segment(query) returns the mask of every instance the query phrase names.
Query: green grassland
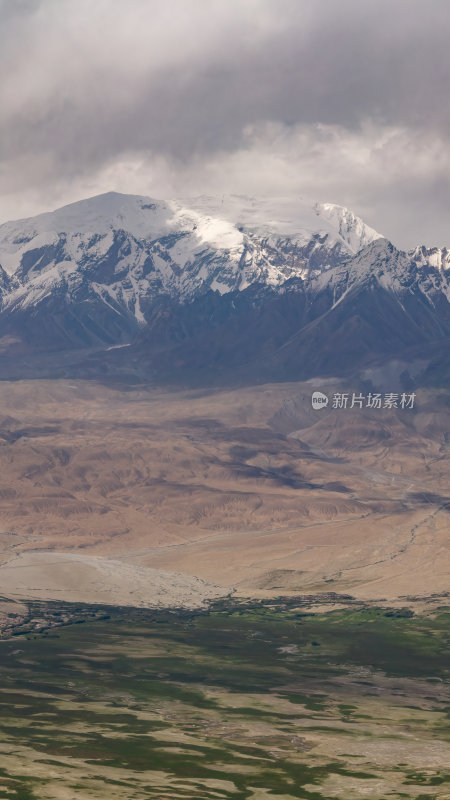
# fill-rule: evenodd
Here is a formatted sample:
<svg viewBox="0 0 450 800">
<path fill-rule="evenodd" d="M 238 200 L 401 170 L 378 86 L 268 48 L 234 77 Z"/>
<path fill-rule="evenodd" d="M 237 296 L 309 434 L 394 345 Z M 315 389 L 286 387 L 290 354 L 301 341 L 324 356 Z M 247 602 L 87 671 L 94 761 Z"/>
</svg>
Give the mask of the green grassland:
<svg viewBox="0 0 450 800">
<path fill-rule="evenodd" d="M 432 618 L 390 614 L 384 609 L 355 608 L 313 615 L 298 609 L 242 608 L 218 604 L 215 610 L 204 613 L 158 612 L 116 609 L 107 617 L 35 633 L 30 631 L 0 643 L 0 798 L 31 800 L 46 798 L 82 800 L 89 798 L 257 800 L 301 798 L 347 800 L 397 798 L 450 798 L 449 661 L 450 613 L 443 609 Z"/>
</svg>

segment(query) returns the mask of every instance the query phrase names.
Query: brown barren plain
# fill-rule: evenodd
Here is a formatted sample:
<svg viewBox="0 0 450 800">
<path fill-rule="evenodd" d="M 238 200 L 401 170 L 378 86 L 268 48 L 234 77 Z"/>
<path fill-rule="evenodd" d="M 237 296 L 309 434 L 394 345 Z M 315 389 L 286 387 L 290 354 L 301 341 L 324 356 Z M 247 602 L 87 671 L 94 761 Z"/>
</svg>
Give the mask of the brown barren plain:
<svg viewBox="0 0 450 800">
<path fill-rule="evenodd" d="M 407 597 L 440 599 L 449 590 L 450 471 L 449 396 L 443 392 L 418 391 L 415 410 L 352 409 L 312 411 L 311 390 L 343 391 L 342 384 L 298 383 L 264 385 L 225 391 L 172 391 L 150 387 L 120 388 L 89 381 L 32 381 L 0 382 L 0 595 L 6 599 L 39 598 L 136 605 L 191 605 L 233 590 L 237 595 L 258 597 L 327 592 L 348 593 L 359 599 L 408 605 Z"/>
</svg>

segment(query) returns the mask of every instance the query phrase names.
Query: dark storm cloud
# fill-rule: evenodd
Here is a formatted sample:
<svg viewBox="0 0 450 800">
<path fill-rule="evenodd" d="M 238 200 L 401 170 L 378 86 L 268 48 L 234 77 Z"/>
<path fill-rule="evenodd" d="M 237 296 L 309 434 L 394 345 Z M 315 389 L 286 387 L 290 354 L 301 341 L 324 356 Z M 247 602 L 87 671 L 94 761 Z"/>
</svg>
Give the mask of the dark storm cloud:
<svg viewBox="0 0 450 800">
<path fill-rule="evenodd" d="M 246 174 L 251 188 L 252 153 L 278 151 L 280 166 L 287 160 L 299 169 L 297 193 L 306 190 L 316 170 L 320 192 L 326 192 L 327 175 L 337 170 L 328 164 L 327 147 L 339 140 L 347 171 L 354 169 L 354 188 L 343 185 L 343 196 L 365 206 L 358 193 L 365 169 L 375 162 L 398 174 L 399 149 L 409 148 L 414 189 L 427 195 L 439 182 L 439 194 L 448 197 L 450 167 L 440 149 L 450 132 L 450 114 L 447 96 L 450 77 L 450 17 L 446 0 L 388 0 L 165 0 L 97 0 L 96 4 L 82 0 L 1 2 L 3 73 L 8 75 L 2 94 L 2 145 L 5 194 L 32 191 L 38 204 L 39 186 L 57 184 L 63 195 L 77 190 L 79 180 L 107 169 L 110 181 L 116 163 L 139 161 L 165 173 L 161 181 L 185 189 L 196 173 L 200 189 L 202 171 L 223 168 L 230 159 L 240 160 L 243 188 Z M 389 183 L 374 176 L 373 198 L 364 202 L 377 218 L 378 191 L 389 191 Z M 280 182 L 269 166 L 267 158 L 267 192 Z M 405 163 L 405 174 L 395 176 L 399 187 L 412 178 Z M 340 201 L 332 174 L 329 183 L 333 201 Z M 440 175 L 436 175 L 436 158 L 442 159 Z M 286 191 L 296 190 L 287 180 Z"/>
</svg>

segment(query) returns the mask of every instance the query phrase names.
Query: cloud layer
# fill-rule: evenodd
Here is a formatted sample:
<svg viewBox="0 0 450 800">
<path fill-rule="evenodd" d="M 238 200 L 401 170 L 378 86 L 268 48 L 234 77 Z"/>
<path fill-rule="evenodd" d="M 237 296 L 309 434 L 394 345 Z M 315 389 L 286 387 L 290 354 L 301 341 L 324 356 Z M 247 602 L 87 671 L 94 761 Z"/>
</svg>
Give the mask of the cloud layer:
<svg viewBox="0 0 450 800">
<path fill-rule="evenodd" d="M 448 212 L 450 197 L 450 106 L 446 100 L 450 76 L 450 18 L 447 0 L 364 0 L 192 0 L 91 0 L 5 0 L 0 1 L 2 89 L 1 176 L 0 220 L 30 214 L 82 197 L 111 189 L 166 197 L 202 193 L 297 194 L 347 205 L 399 245 L 450 244 Z"/>
</svg>

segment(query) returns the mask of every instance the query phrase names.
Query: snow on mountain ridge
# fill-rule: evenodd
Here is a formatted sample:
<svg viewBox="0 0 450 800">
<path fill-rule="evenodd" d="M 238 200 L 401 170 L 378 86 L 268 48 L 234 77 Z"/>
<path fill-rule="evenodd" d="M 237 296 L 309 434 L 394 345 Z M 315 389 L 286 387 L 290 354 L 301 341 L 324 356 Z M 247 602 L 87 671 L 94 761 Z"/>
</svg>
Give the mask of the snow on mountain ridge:
<svg viewBox="0 0 450 800">
<path fill-rule="evenodd" d="M 417 264 L 424 265 L 428 264 L 442 271 L 450 270 L 450 249 L 446 247 L 439 248 L 439 247 L 428 248 L 424 246 L 419 246 L 410 252 L 414 260 Z"/>
<path fill-rule="evenodd" d="M 372 228 L 364 223 L 361 219 L 348 209 L 339 205 L 327 203 L 317 203 L 314 207 L 317 214 L 326 218 L 336 229 L 344 242 L 346 242 L 354 254 L 355 254 L 375 240 L 383 237 Z"/>
<path fill-rule="evenodd" d="M 426 259 L 426 252 L 422 252 L 422 261 L 417 256 L 418 250 L 425 250 L 423 247 L 408 253 L 399 250 L 386 239 L 381 238 L 375 240 L 360 251 L 352 258 L 338 265 L 333 269 L 325 270 L 311 280 L 311 289 L 313 293 L 327 288 L 333 291 L 333 307 L 339 304 L 348 293 L 355 288 L 367 287 L 372 288 L 379 286 L 392 294 L 402 306 L 405 297 L 419 293 L 433 308 L 438 299 L 444 297 L 450 304 L 450 272 Z"/>
<path fill-rule="evenodd" d="M 159 201 L 146 197 L 107 193 L 25 220 L 0 225 L 0 320 L 5 331 L 53 343 L 53 339 L 84 347 L 92 342 L 117 346 L 131 340 L 142 327 L 165 326 L 166 309 L 172 309 L 168 336 L 184 338 L 183 320 L 189 319 L 191 303 L 205 312 L 209 325 L 236 300 L 236 295 L 222 301 L 213 292 L 224 294 L 252 289 L 238 298 L 237 306 L 249 309 L 283 294 L 304 310 L 305 317 L 319 313 L 318 320 L 332 313 L 364 316 L 365 310 L 379 303 L 382 308 L 406 311 L 414 304 L 414 315 L 446 314 L 450 298 L 450 253 L 445 249 L 418 248 L 408 254 L 400 251 L 346 208 L 328 203 L 311 205 L 302 200 L 242 197 L 235 195 Z"/>
<path fill-rule="evenodd" d="M 345 247 L 347 251 L 353 253 L 381 235 L 367 225 L 346 208 L 331 204 L 311 203 L 301 198 L 265 197 L 258 198 L 240 195 L 224 195 L 220 198 L 211 196 L 192 197 L 186 200 L 186 205 L 200 213 L 226 219 L 239 229 L 252 236 L 258 236 L 263 239 L 268 237 L 273 241 L 288 238 L 298 243 L 306 243 L 315 235 L 327 238 L 329 247 L 339 244 Z M 357 230 L 359 235 L 352 235 L 352 229 Z"/>
<path fill-rule="evenodd" d="M 278 239 L 289 238 L 304 243 L 314 235 L 327 236 L 330 247 L 339 243 L 352 253 L 361 239 L 364 245 L 380 235 L 346 209 L 328 204 L 310 204 L 301 200 L 256 198 L 228 195 L 221 198 L 205 197 L 191 198 L 184 202 L 178 200 L 162 201 L 138 195 L 126 195 L 110 192 L 70 204 L 51 212 L 46 212 L 31 218 L 0 224 L 0 239 L 4 268 L 11 274 L 15 263 L 13 258 L 4 258 L 3 254 L 12 256 L 19 250 L 23 250 L 32 243 L 37 246 L 37 237 L 53 234 L 105 234 L 112 230 L 124 230 L 136 238 L 147 240 L 179 232 L 194 234 L 201 244 L 208 244 L 218 249 L 231 250 L 243 246 L 243 232 Z M 356 238 L 352 232 L 352 228 L 357 232 Z"/>
<path fill-rule="evenodd" d="M 441 290 L 448 296 L 447 281 L 425 276 L 426 267 L 436 269 L 442 274 L 450 268 L 449 250 L 419 248 L 408 254 L 402 254 L 347 208 L 331 203 L 309 203 L 301 199 L 277 198 L 255 198 L 241 195 L 203 196 L 182 200 L 160 201 L 147 197 L 109 192 L 27 219 L 0 225 L 0 264 L 10 277 L 10 286 L 3 291 L 3 308 L 26 307 L 37 303 L 58 287 L 63 289 L 68 299 L 82 287 L 90 287 L 95 295 L 122 303 L 142 324 L 145 317 L 140 300 L 164 293 L 183 300 L 209 288 L 222 294 L 257 283 L 278 287 L 290 278 L 301 278 L 318 290 L 328 284 L 338 297 L 355 283 L 372 276 L 386 289 L 402 292 L 411 261 L 423 272 L 422 282 L 427 291 Z"/>
<path fill-rule="evenodd" d="M 111 192 L 74 203 L 29 219 L 7 222 L 0 226 L 0 265 L 9 277 L 9 286 L 3 292 L 2 305 L 4 309 L 25 308 L 36 304 L 58 289 L 71 302 L 82 290 L 125 307 L 141 324 L 145 319 L 140 300 L 164 293 L 180 299 L 187 299 L 209 288 L 222 294 L 257 283 L 278 286 L 291 277 L 307 278 L 311 271 L 320 271 L 353 254 L 353 248 L 379 235 L 342 207 L 311 205 L 302 200 L 257 198 L 233 195 L 161 201 L 147 197 Z"/>
</svg>

